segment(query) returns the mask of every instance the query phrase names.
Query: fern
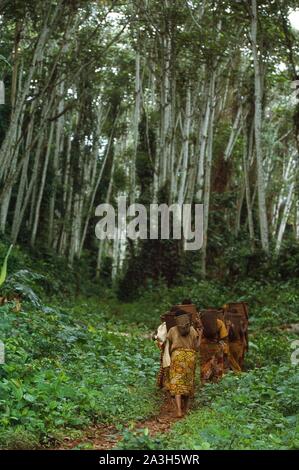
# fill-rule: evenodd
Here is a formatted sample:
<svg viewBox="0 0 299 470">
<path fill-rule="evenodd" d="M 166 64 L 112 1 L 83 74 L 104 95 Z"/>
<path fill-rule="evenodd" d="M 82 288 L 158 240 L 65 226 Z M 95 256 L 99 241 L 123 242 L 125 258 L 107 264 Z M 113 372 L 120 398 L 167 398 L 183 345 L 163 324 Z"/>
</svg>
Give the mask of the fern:
<svg viewBox="0 0 299 470">
<path fill-rule="evenodd" d="M 13 291 L 18 294 L 22 297 L 22 299 L 29 301 L 34 307 L 38 308 L 42 308 L 42 304 L 40 300 L 40 299 L 30 287 L 26 285 L 18 283 L 14 283 L 13 286 Z"/>
<path fill-rule="evenodd" d="M 42 303 L 39 297 L 34 291 L 31 286 L 32 283 L 34 287 L 34 282 L 39 281 L 45 280 L 45 276 L 31 271 L 27 269 L 23 269 L 16 272 L 12 274 L 7 278 L 5 286 L 5 295 L 17 294 L 21 296 L 23 300 L 29 301 L 34 307 L 38 308 L 42 308 Z"/>
</svg>

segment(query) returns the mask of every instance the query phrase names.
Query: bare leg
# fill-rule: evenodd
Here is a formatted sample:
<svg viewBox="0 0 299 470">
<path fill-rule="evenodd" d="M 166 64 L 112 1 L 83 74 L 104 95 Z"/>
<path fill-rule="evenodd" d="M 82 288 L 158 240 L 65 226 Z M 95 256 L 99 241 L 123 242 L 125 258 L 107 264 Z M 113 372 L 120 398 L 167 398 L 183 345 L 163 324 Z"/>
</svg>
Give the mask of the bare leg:
<svg viewBox="0 0 299 470">
<path fill-rule="evenodd" d="M 182 400 L 181 395 L 175 395 L 175 399 L 177 410 L 177 417 L 182 417 Z"/>
<path fill-rule="evenodd" d="M 190 398 L 189 396 L 185 396 L 184 410 L 186 414 L 189 410 L 190 404 Z"/>
<path fill-rule="evenodd" d="M 172 401 L 172 397 L 169 391 L 166 391 L 166 397 L 165 395 L 166 401 L 166 408 L 169 409 L 173 406 Z"/>
</svg>

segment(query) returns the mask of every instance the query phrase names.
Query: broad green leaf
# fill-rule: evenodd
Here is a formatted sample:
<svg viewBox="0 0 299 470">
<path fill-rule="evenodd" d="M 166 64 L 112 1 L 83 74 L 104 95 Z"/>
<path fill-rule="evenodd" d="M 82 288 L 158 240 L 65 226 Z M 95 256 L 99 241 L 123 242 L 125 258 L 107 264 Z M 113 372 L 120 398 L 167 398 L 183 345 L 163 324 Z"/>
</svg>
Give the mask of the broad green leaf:
<svg viewBox="0 0 299 470">
<path fill-rule="evenodd" d="M 27 393 L 23 395 L 23 398 L 27 401 L 32 403 L 33 402 L 37 399 L 32 395 L 28 393 Z"/>
<path fill-rule="evenodd" d="M 7 264 L 8 258 L 10 254 L 13 247 L 13 245 L 11 245 L 7 253 L 2 266 L 0 277 L 0 286 L 5 282 L 7 274 Z"/>
<path fill-rule="evenodd" d="M 5 63 L 11 67 L 11 65 L 7 59 L 2 55 L 0 53 L 0 60 L 5 62 Z"/>
</svg>

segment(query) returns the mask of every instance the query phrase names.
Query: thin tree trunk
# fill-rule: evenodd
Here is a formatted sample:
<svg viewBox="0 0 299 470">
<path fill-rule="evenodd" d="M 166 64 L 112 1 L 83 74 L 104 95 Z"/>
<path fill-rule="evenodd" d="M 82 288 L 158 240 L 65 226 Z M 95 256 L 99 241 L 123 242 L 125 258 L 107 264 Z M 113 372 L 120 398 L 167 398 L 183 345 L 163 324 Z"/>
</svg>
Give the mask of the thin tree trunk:
<svg viewBox="0 0 299 470">
<path fill-rule="evenodd" d="M 138 146 L 139 136 L 139 124 L 140 120 L 141 100 L 141 85 L 140 66 L 141 60 L 140 53 L 139 50 L 136 54 L 135 65 L 135 104 L 133 126 L 133 150 L 130 171 L 130 204 L 133 204 L 135 202 L 136 186 L 136 162 Z"/>
<path fill-rule="evenodd" d="M 40 215 L 40 209 L 43 196 L 48 166 L 51 150 L 52 140 L 53 142 L 54 126 L 54 120 L 51 124 L 50 129 L 47 146 L 47 149 L 43 168 L 41 181 L 37 201 L 35 211 L 35 215 L 33 227 L 31 237 L 31 246 L 35 245 L 36 238 L 38 226 Z"/>
<path fill-rule="evenodd" d="M 191 93 L 190 84 L 187 87 L 186 97 L 185 120 L 184 126 L 183 143 L 183 162 L 181 170 L 181 177 L 178 196 L 178 203 L 183 205 L 186 188 L 186 184 L 188 168 L 189 156 L 189 141 L 190 137 L 191 115 Z"/>
<path fill-rule="evenodd" d="M 60 153 L 62 149 L 62 137 L 64 122 L 64 115 L 62 114 L 64 107 L 64 91 L 65 87 L 64 80 L 62 80 L 58 90 L 60 97 L 57 111 L 60 116 L 57 121 L 56 130 L 56 137 L 52 168 L 54 177 L 53 178 L 52 188 L 49 205 L 49 214 L 48 237 L 48 247 L 52 246 L 54 237 L 54 215 L 56 198 L 57 188 L 58 182 L 60 178 L 59 167 L 59 159 Z"/>
<path fill-rule="evenodd" d="M 104 254 L 104 249 L 107 242 L 107 240 L 103 239 L 102 238 L 99 242 L 98 254 L 97 261 L 96 276 L 97 280 L 100 276 L 101 267 L 103 252 Z M 115 164 L 115 155 L 113 155 L 113 159 L 111 169 L 109 184 L 106 197 L 106 203 L 110 202 L 112 192 L 114 176 Z"/>
<path fill-rule="evenodd" d="M 279 253 L 281 247 L 282 241 L 286 226 L 289 215 L 291 210 L 293 199 L 293 194 L 295 186 L 295 181 L 290 185 L 288 194 L 281 221 L 280 225 L 276 242 L 275 251 L 277 253 Z"/>
<path fill-rule="evenodd" d="M 210 119 L 211 105 L 211 85 L 212 81 L 210 80 L 209 88 L 208 91 L 208 95 L 205 106 L 205 112 L 203 117 L 202 122 L 200 133 L 200 148 L 198 169 L 197 178 L 197 187 L 196 200 L 200 202 L 202 199 L 204 179 L 204 173 L 205 161 L 206 149 L 208 138 L 208 132 Z"/>
<path fill-rule="evenodd" d="M 216 73 L 214 69 L 212 72 L 210 88 L 210 106 L 211 108 L 209 113 L 210 119 L 208 130 L 207 157 L 206 159 L 205 174 L 204 201 L 204 205 L 203 224 L 203 235 L 202 258 L 202 277 L 205 278 L 206 276 L 206 258 L 207 254 L 208 232 L 209 211 L 210 203 L 211 179 L 211 170 L 213 150 L 213 137 L 215 110 L 216 104 L 215 89 Z"/>
<path fill-rule="evenodd" d="M 102 163 L 97 179 L 95 186 L 94 186 L 86 218 L 82 235 L 80 243 L 80 247 L 79 252 L 82 251 L 86 236 L 89 223 L 94 207 L 95 198 L 102 178 L 108 157 L 113 140 L 116 125 L 118 117 L 118 115 L 117 115 L 114 121 L 113 128 L 110 135 L 103 162 Z"/>
<path fill-rule="evenodd" d="M 259 206 L 259 215 L 262 249 L 267 253 L 269 252 L 269 243 L 268 226 L 266 205 L 265 184 L 263 165 L 261 134 L 262 122 L 262 84 L 261 67 L 257 41 L 257 26 L 258 22 L 257 13 L 257 4 L 256 0 L 252 0 L 252 18 L 251 31 L 252 49 L 254 62 L 255 84 L 255 141 L 257 165 L 258 202 Z"/>
<path fill-rule="evenodd" d="M 241 216 L 244 199 L 246 191 L 245 186 L 245 184 L 242 184 L 241 190 L 237 203 L 237 210 L 235 226 L 235 235 L 237 236 L 240 230 L 241 224 Z"/>
<path fill-rule="evenodd" d="M 254 227 L 252 210 L 251 199 L 251 195 L 249 175 L 249 164 L 251 156 L 252 149 L 253 131 L 253 123 L 249 132 L 249 139 L 247 136 L 245 128 L 244 131 L 244 138 L 243 161 L 243 165 L 244 175 L 245 189 L 248 220 L 249 235 L 251 243 L 253 249 L 254 247 L 254 241 L 255 237 L 254 232 Z"/>
<path fill-rule="evenodd" d="M 224 153 L 224 160 L 227 161 L 230 157 L 233 151 L 236 142 L 242 127 L 240 124 L 241 123 L 242 109 L 242 105 L 240 105 L 237 112 L 234 123 L 232 128 L 227 146 Z"/>
<path fill-rule="evenodd" d="M 11 234 L 13 240 L 15 241 L 17 237 L 17 228 L 20 224 L 20 214 L 22 209 L 22 205 L 24 200 L 24 194 L 28 176 L 28 169 L 30 157 L 31 144 L 33 132 L 34 122 L 34 116 L 33 118 L 34 110 L 34 101 L 31 106 L 31 117 L 27 135 L 25 148 L 26 158 L 23 163 L 21 175 L 19 183 L 18 193 L 15 207 L 14 211 L 14 215 Z"/>
</svg>

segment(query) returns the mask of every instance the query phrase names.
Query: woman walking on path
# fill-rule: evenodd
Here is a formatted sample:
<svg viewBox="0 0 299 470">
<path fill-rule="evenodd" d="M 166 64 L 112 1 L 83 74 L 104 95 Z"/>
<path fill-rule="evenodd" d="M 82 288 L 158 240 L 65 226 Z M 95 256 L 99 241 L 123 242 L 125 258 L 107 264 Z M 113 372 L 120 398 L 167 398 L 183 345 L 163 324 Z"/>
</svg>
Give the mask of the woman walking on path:
<svg viewBox="0 0 299 470">
<path fill-rule="evenodd" d="M 208 381 L 217 382 L 222 378 L 224 371 L 224 352 L 227 351 L 227 342 L 228 332 L 223 321 L 217 318 L 217 310 L 206 310 L 201 312 L 201 319 L 203 326 L 203 338 L 200 347 L 200 372 L 202 385 Z"/>
<path fill-rule="evenodd" d="M 177 417 L 181 417 L 188 411 L 190 399 L 194 394 L 194 387 L 196 360 L 196 352 L 199 351 L 201 335 L 200 331 L 191 326 L 189 316 L 182 311 L 177 311 L 176 316 L 176 326 L 170 328 L 167 336 L 169 343 L 169 347 L 171 358 L 169 377 L 169 390 L 171 395 L 175 397 L 177 412 Z"/>
</svg>

